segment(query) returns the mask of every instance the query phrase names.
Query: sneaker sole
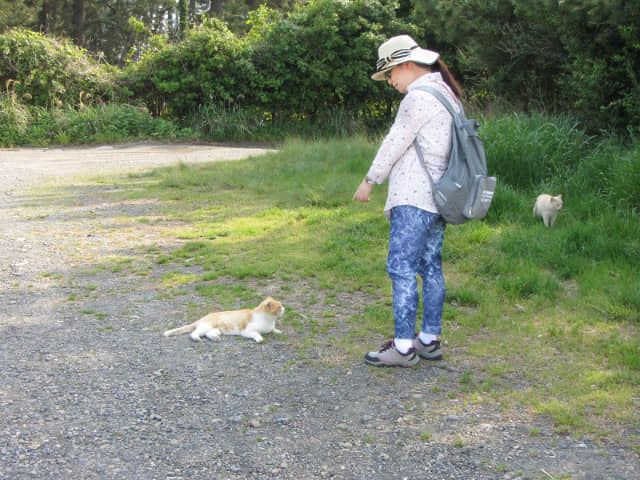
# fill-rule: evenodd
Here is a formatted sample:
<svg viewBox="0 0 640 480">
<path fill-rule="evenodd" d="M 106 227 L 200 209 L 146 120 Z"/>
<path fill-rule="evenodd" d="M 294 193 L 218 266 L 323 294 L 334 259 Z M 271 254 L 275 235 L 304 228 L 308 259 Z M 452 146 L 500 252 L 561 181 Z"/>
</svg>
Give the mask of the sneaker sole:
<svg viewBox="0 0 640 480">
<path fill-rule="evenodd" d="M 426 360 L 433 361 L 439 361 L 443 359 L 443 355 L 441 354 L 431 357 L 418 354 L 419 357 Z"/>
<path fill-rule="evenodd" d="M 419 358 L 414 363 L 396 364 L 388 364 L 383 362 L 379 362 L 371 361 L 365 358 L 365 363 L 370 366 L 386 368 L 413 368 L 419 364 Z"/>
</svg>

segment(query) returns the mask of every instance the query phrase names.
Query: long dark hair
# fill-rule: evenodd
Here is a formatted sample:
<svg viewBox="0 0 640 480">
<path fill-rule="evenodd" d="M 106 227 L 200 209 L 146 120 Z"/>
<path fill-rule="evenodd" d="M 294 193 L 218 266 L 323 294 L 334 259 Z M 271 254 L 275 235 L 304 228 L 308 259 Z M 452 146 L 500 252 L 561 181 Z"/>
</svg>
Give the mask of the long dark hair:
<svg viewBox="0 0 640 480">
<path fill-rule="evenodd" d="M 456 95 L 460 100 L 463 94 L 462 89 L 459 84 L 451 73 L 446 65 L 443 60 L 439 58 L 436 63 L 430 66 L 431 70 L 434 71 L 440 72 L 443 79 Z"/>
</svg>

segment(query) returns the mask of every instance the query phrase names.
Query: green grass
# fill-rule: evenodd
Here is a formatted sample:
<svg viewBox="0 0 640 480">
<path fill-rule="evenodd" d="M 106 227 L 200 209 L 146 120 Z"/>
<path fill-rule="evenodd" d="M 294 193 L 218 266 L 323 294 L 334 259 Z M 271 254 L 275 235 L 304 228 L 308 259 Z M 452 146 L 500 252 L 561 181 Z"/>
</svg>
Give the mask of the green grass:
<svg viewBox="0 0 640 480">
<path fill-rule="evenodd" d="M 158 118 L 153 118 L 146 109 L 124 104 L 110 104 L 86 105 L 77 109 L 51 108 L 34 107 L 23 105 L 3 93 L 0 93 L 0 147 L 11 147 L 17 145 L 94 144 L 153 139 L 161 141 L 190 141 L 198 136 L 189 129 L 182 129 L 174 123 Z"/>
<path fill-rule="evenodd" d="M 631 176 L 637 173 L 640 148 L 611 141 L 589 139 L 560 121 L 554 127 L 548 119 L 519 117 L 484 124 L 494 139 L 506 121 L 509 127 L 490 149 L 499 158 L 492 170 L 501 180 L 488 219 L 447 228 L 444 252 L 445 274 L 448 287 L 443 326 L 450 363 L 465 363 L 464 374 L 455 385 L 433 387 L 465 403 L 483 399 L 505 405 L 524 405 L 539 413 L 552 416 L 559 430 L 581 434 L 614 435 L 624 426 L 640 427 L 640 263 L 640 223 L 634 198 L 623 202 L 614 182 L 625 175 L 620 171 L 626 164 Z M 378 142 L 356 137 L 325 141 L 289 141 L 276 153 L 241 161 L 195 166 L 179 165 L 129 177 L 129 196 L 157 199 L 163 219 L 176 225 L 172 234 L 184 242 L 170 253 L 150 249 L 144 258 L 175 271 L 162 278 L 166 288 L 187 287 L 226 306 L 256 302 L 255 289 L 244 286 L 249 281 L 282 281 L 281 294 L 285 297 L 305 281 L 310 305 L 318 303 L 319 292 L 331 303 L 338 292 L 369 294 L 372 301 L 359 313 L 338 322 L 332 307 L 312 319 L 303 312 L 290 312 L 288 321 L 305 340 L 296 345 L 301 359 L 330 336 L 335 348 L 344 350 L 346 362 L 358 361 L 365 349 L 392 333 L 390 287 L 385 271 L 388 224 L 382 213 L 386 189 L 377 186 L 369 204 L 354 203 L 352 196 L 374 156 Z M 536 194 L 548 189 L 565 194 L 565 205 L 554 228 L 548 230 L 531 213 Z M 525 130 L 528 144 L 546 158 L 540 160 L 532 153 L 525 162 L 543 162 L 545 175 L 526 180 L 507 162 Z M 199 265 L 202 273 L 183 275 L 181 267 Z M 597 181 L 590 176 L 598 169 L 600 188 L 591 188 Z M 119 180 L 121 196 L 128 182 Z"/>
<path fill-rule="evenodd" d="M 375 132 L 383 128 L 386 122 L 382 114 L 371 116 L 348 112 L 340 109 L 320 110 L 311 118 L 295 116 L 283 116 L 274 118 L 255 108 L 244 109 L 211 105 L 203 105 L 195 112 L 180 120 L 171 120 L 153 117 L 145 107 L 114 103 L 90 105 L 77 104 L 74 108 L 50 107 L 35 107 L 23 104 L 11 94 L 0 91 L 0 147 L 84 144 L 120 143 L 141 140 L 169 141 L 258 142 L 278 142 L 291 137 L 316 139 Z"/>
</svg>

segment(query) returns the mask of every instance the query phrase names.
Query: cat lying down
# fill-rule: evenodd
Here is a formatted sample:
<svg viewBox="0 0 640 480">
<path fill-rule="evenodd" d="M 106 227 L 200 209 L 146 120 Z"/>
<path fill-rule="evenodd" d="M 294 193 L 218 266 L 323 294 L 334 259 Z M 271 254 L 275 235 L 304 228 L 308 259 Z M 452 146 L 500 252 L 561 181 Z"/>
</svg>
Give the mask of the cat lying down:
<svg viewBox="0 0 640 480">
<path fill-rule="evenodd" d="M 274 327 L 276 320 L 281 319 L 285 310 L 281 303 L 271 297 L 267 297 L 256 308 L 230 311 L 214 312 L 203 317 L 192 324 L 170 330 L 164 332 L 164 336 L 168 336 L 186 333 L 190 333 L 192 339 L 198 342 L 203 335 L 212 340 L 218 340 L 221 334 L 238 335 L 260 342 L 264 341 L 262 335 L 272 332 L 283 333 Z"/>
</svg>

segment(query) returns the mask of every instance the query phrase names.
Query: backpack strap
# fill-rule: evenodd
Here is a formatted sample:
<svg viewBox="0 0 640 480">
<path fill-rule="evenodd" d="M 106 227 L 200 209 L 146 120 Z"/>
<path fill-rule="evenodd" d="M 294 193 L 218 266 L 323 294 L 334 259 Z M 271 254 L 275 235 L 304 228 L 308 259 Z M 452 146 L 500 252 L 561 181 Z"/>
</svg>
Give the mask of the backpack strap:
<svg viewBox="0 0 640 480">
<path fill-rule="evenodd" d="M 425 91 L 433 95 L 447 110 L 454 119 L 456 115 L 460 115 L 460 113 L 456 112 L 453 107 L 452 103 L 445 97 L 443 93 L 433 86 L 423 85 L 415 88 L 420 90 Z"/>
<path fill-rule="evenodd" d="M 432 86 L 423 85 L 415 88 L 417 89 L 425 91 L 433 95 L 447 110 L 454 120 L 459 113 L 455 111 L 451 103 L 439 90 Z M 422 151 L 419 145 L 416 137 L 413 142 L 413 144 L 419 158 L 421 164 L 425 171 L 433 189 L 434 185 L 433 179 L 426 165 Z"/>
</svg>

